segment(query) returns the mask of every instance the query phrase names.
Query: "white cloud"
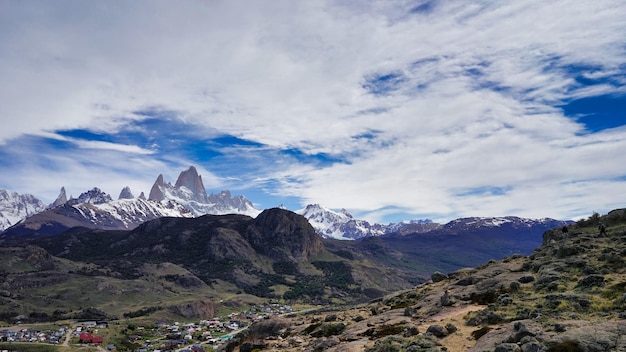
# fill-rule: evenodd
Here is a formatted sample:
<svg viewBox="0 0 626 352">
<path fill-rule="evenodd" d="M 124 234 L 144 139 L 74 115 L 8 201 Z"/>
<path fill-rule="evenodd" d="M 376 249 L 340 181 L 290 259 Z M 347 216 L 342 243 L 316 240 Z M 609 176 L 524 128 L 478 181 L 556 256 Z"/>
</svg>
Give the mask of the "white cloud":
<svg viewBox="0 0 626 352">
<path fill-rule="evenodd" d="M 133 122 L 149 118 L 136 112 L 157 108 L 167 111 L 201 131 L 230 134 L 279 149 L 294 148 L 305 154 L 325 153 L 347 161 L 326 166 L 272 164 L 269 160 L 258 174 L 241 178 L 263 183 L 274 178 L 285 188 L 267 192 L 282 192 L 327 206 L 361 210 L 400 208 L 416 214 L 434 214 L 444 218 L 479 213 L 485 216 L 512 210 L 518 215 L 545 212 L 545 216 L 566 217 L 582 209 L 574 200 L 598 210 L 623 198 L 622 172 L 614 159 L 624 148 L 624 129 L 588 134 L 582 125 L 562 115 L 559 105 L 568 99 L 624 92 L 616 82 L 585 86 L 573 78 L 572 67 L 591 67 L 579 74 L 589 79 L 624 79 L 626 8 L 625 2 L 551 1 L 532 0 L 521 2 L 433 2 L 428 12 L 409 14 L 412 4 L 401 1 L 365 2 L 307 2 L 273 1 L 184 2 L 136 1 L 126 3 L 54 2 L 5 2 L 0 16 L 0 75 L 7 84 L 0 86 L 0 141 L 5 149 L 22 135 L 81 128 L 108 134 L 133 127 Z M 129 161 L 141 159 L 130 175 L 143 177 L 197 162 L 160 155 L 158 149 L 141 145 L 72 139 L 83 151 L 72 160 L 57 155 L 49 159 L 64 166 L 55 183 L 74 173 L 85 179 L 97 172 L 97 182 L 119 182 Z M 387 94 L 372 95 L 364 87 L 368 77 L 396 73 L 400 78 Z M 505 194 L 457 196 L 459 192 L 487 187 L 505 188 Z M 205 183 L 220 186 L 227 181 L 204 169 Z M 35 169 L 24 167 L 17 171 L 25 178 Z M 604 192 L 614 187 L 608 198 L 597 197 L 594 192 Z M 156 131 L 155 142 L 167 136 L 167 131 Z M 101 165 L 89 163 L 87 148 Z"/>
</svg>

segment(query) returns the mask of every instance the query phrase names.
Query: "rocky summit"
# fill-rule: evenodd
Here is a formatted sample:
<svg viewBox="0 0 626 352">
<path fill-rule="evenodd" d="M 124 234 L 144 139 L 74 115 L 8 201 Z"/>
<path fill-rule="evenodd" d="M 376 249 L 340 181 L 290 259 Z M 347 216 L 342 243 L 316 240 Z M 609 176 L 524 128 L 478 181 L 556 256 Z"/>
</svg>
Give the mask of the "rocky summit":
<svg viewBox="0 0 626 352">
<path fill-rule="evenodd" d="M 174 186 L 178 188 L 184 187 L 192 193 L 194 199 L 200 202 L 207 203 L 207 195 L 201 177 L 194 166 L 190 166 L 187 170 L 181 172 Z"/>
<path fill-rule="evenodd" d="M 515 255 L 486 263 L 477 267 L 460 269 L 450 273 L 434 272 L 430 280 L 411 289 L 400 291 L 363 304 L 341 309 L 326 307 L 256 323 L 233 339 L 223 350 L 229 351 L 260 350 L 277 351 L 450 351 L 494 351 L 498 352 L 511 351 L 626 351 L 626 345 L 626 226 L 626 210 L 620 209 L 603 216 L 594 215 L 571 226 L 548 230 L 544 233 L 543 244 L 529 255 Z"/>
</svg>

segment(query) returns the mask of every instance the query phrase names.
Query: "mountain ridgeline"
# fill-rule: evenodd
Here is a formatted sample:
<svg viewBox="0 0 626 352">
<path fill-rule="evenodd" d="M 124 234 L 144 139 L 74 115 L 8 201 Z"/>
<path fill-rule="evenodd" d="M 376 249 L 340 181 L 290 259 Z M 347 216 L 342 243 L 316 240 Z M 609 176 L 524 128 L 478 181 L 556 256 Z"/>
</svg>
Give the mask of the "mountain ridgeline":
<svg viewBox="0 0 626 352">
<path fill-rule="evenodd" d="M 0 192 L 0 230 L 4 230 L 0 237 L 26 236 L 35 237 L 55 235 L 77 226 L 95 229 L 112 230 L 127 230 L 132 229 L 147 221 L 163 217 L 196 217 L 204 215 L 242 214 L 255 217 L 260 213 L 247 198 L 240 195 L 232 196 L 228 190 L 207 195 L 202 179 L 194 166 L 180 173 L 174 185 L 165 181 L 163 174 L 157 176 L 147 199 L 142 191 L 139 196 L 135 197 L 129 187 L 124 187 L 116 200 L 96 187 L 80 194 L 77 198 L 67 196 L 64 186 L 55 201 L 47 207 L 32 195 L 21 195 L 4 191 Z M 444 225 L 427 220 L 414 220 L 386 225 L 369 222 L 355 218 L 344 209 L 338 212 L 324 207 L 318 204 L 311 204 L 295 212 L 305 217 L 321 237 L 348 240 L 354 240 L 378 236 L 394 236 L 446 231 L 454 222 Z M 459 223 L 481 222 L 487 225 L 491 222 L 498 223 L 523 223 L 533 222 L 529 228 L 536 226 L 543 227 L 542 223 L 555 220 L 546 219 L 534 220 L 508 217 L 504 218 L 458 219 Z M 533 234 L 538 232 L 530 229 Z"/>
<path fill-rule="evenodd" d="M 116 200 L 96 187 L 81 194 L 76 198 L 67 198 L 65 188 L 61 188 L 61 192 L 55 201 L 47 208 L 38 200 L 29 207 L 22 206 L 21 209 L 32 210 L 16 213 L 0 212 L 0 221 L 4 214 L 14 214 L 10 221 L 3 221 L 8 225 L 1 228 L 6 230 L 0 235 L 5 237 L 20 236 L 29 236 L 33 237 L 55 235 L 77 226 L 95 229 L 114 230 L 123 230 L 132 229 L 147 221 L 163 217 L 195 217 L 207 214 L 245 214 L 253 217 L 261 213 L 243 196 L 231 196 L 229 191 L 207 195 L 202 180 L 195 167 L 191 166 L 188 170 L 182 171 L 174 185 L 164 181 L 163 175 L 159 175 L 153 185 L 148 199 L 141 193 L 138 197 L 134 197 L 129 187 L 124 187 Z M 6 208 L 14 207 L 15 201 L 4 201 L 0 200 L 0 209 L 4 203 Z"/>
<path fill-rule="evenodd" d="M 254 218 L 243 214 L 207 215 L 196 217 L 160 217 L 146 222 L 131 230 L 105 230 L 76 226 L 54 235 L 42 236 L 3 236 L 0 240 L 4 260 L 0 260 L 0 270 L 6 274 L 0 285 L 4 314 L 9 321 L 15 316 L 27 316 L 33 312 L 45 312 L 48 317 L 54 313 L 52 307 L 63 312 L 57 318 L 70 317 L 81 313 L 81 308 L 99 302 L 96 308 L 107 307 L 108 317 L 118 317 L 133 309 L 143 312 L 153 312 L 156 307 L 166 307 L 161 314 L 179 315 L 181 304 L 207 308 L 185 314 L 200 316 L 219 301 L 230 306 L 258 302 L 263 299 L 278 299 L 294 302 L 319 304 L 363 302 L 397 290 L 406 289 L 423 282 L 435 271 L 446 272 L 516 253 L 528 253 L 541 242 L 541 234 L 555 223 L 542 223 L 540 228 L 535 222 L 471 219 L 440 227 L 438 231 L 370 237 L 355 242 L 321 238 L 304 216 L 277 207 L 264 211 Z M 120 294 L 138 297 L 131 306 L 118 300 Z M 82 287 L 79 291 L 68 290 L 71 287 Z M 42 295 L 47 297 L 44 305 L 40 299 Z"/>
<path fill-rule="evenodd" d="M 287 210 L 272 208 L 264 211 L 255 218 L 240 214 L 220 215 L 206 215 L 194 218 L 164 217 L 149 221 L 132 230 L 105 230 L 76 227 L 54 236 L 33 237 L 15 236 L 2 239 L 0 269 L 5 275 L 0 283 L 3 304 L 2 315 L 10 318 L 43 311 L 49 318 L 54 310 L 66 312 L 58 317 L 75 316 L 88 302 L 101 302 L 96 308 L 108 307 L 109 317 L 119 317 L 130 309 L 154 311 L 152 307 L 170 306 L 167 311 L 172 314 L 181 303 L 206 305 L 208 296 L 211 306 L 218 300 L 230 306 L 249 302 L 258 303 L 260 299 L 276 299 L 323 304 L 338 300 L 349 302 L 364 301 L 380 295 L 392 288 L 405 288 L 411 286 L 407 281 L 357 255 L 349 260 L 330 251 L 305 218 Z M 120 294 L 136 295 L 139 307 L 118 302 Z M 38 299 L 43 294 L 47 297 L 44 304 Z M 69 287 L 84 287 L 77 292 Z"/>
</svg>

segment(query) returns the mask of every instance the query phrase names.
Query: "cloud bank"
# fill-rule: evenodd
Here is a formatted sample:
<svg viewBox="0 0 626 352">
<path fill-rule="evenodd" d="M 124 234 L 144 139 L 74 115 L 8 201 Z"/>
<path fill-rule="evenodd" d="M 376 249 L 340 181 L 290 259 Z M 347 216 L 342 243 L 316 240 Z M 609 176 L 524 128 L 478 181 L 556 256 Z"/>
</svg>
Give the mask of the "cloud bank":
<svg viewBox="0 0 626 352">
<path fill-rule="evenodd" d="M 534 217 L 574 218 L 623 206 L 626 193 L 626 173 L 619 162 L 626 147 L 626 131 L 623 106 L 626 99 L 626 5 L 621 1 L 592 2 L 584 1 L 465 2 L 463 1 L 322 1 L 318 2 L 256 1 L 181 2 L 139 1 L 95 4 L 81 1 L 39 2 L 6 1 L 0 16 L 0 72 L 6 84 L 0 86 L 0 152 L 2 173 L 0 187 L 53 198 L 61 185 L 100 187 L 114 194 L 129 183 L 134 192 L 146 191 L 159 172 L 172 179 L 191 163 L 199 167 L 208 189 L 230 188 L 246 195 L 263 208 L 285 203 L 293 209 L 315 202 L 331 208 L 346 208 L 373 221 L 431 217 L 439 221 L 464 216 L 516 215 Z"/>
</svg>

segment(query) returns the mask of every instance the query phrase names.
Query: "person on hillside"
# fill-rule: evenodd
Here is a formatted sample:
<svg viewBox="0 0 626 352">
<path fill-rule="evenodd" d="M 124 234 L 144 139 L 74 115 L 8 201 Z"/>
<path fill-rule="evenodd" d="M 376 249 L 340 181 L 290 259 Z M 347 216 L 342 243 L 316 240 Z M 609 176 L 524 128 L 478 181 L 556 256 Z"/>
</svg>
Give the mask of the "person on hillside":
<svg viewBox="0 0 626 352">
<path fill-rule="evenodd" d="M 600 236 L 605 236 L 607 235 L 606 230 L 606 228 L 604 224 L 603 223 L 599 223 L 598 228 L 600 232 Z"/>
<path fill-rule="evenodd" d="M 567 225 L 564 225 L 561 229 L 563 237 L 564 238 L 566 238 L 568 234 L 568 229 Z"/>
</svg>

